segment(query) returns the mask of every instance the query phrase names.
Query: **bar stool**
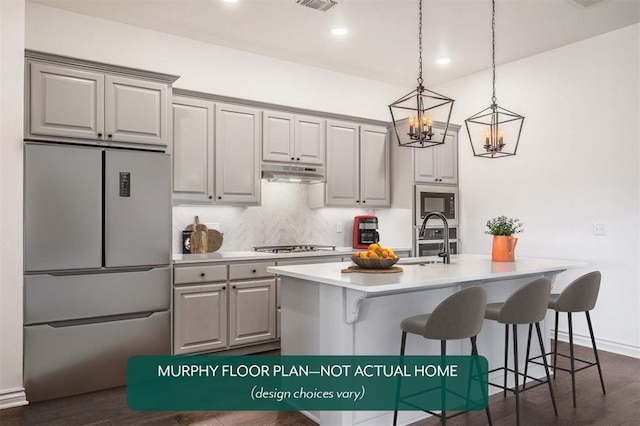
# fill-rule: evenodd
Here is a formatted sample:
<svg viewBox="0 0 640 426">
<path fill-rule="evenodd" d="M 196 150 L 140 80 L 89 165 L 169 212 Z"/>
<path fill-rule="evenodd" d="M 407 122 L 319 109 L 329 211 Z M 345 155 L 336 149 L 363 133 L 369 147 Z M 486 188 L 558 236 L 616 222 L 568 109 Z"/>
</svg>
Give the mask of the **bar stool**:
<svg viewBox="0 0 640 426">
<path fill-rule="evenodd" d="M 589 313 L 595 306 L 598 296 L 601 279 L 601 274 L 598 270 L 586 274 L 574 280 L 559 294 L 550 294 L 548 308 L 555 310 L 555 320 L 554 347 L 552 352 L 554 379 L 557 369 L 571 373 L 573 399 L 573 408 L 577 407 L 576 400 L 575 377 L 576 372 L 590 367 L 597 366 L 603 394 L 606 394 L 605 387 Z M 574 357 L 573 336 L 572 313 L 585 312 L 595 358 L 595 363 Z M 559 312 L 566 312 L 568 317 L 570 355 L 559 354 L 557 350 Z M 557 367 L 557 355 L 570 359 L 570 369 Z M 580 368 L 575 369 L 575 360 L 587 365 Z M 527 357 L 528 359 L 529 348 L 527 348 Z M 539 364 L 536 360 L 531 363 Z M 528 334 L 531 336 L 531 327 Z M 525 365 L 525 374 L 528 369 Z"/>
<path fill-rule="evenodd" d="M 478 355 L 476 343 L 476 338 L 482 327 L 487 298 L 487 294 L 484 288 L 476 286 L 464 289 L 450 296 L 442 302 L 429 314 L 418 315 L 406 318 L 401 323 L 402 334 L 400 356 L 404 356 L 405 350 L 407 333 L 420 335 L 427 339 L 441 340 L 441 356 L 446 356 L 446 341 L 470 338 L 472 347 L 471 355 Z M 428 411 L 427 412 L 440 418 L 442 425 L 446 425 L 446 419 L 465 413 L 460 412 L 448 417 L 445 410 L 439 414 Z M 486 411 L 489 425 L 493 425 L 488 405 Z M 398 410 L 394 410 L 393 426 L 396 426 Z"/>
<path fill-rule="evenodd" d="M 543 340 L 539 322 L 544 319 L 549 301 L 551 282 L 548 278 L 541 278 L 530 282 L 516 291 L 504 302 L 487 304 L 485 318 L 505 324 L 505 343 L 504 366 L 489 371 L 489 373 L 500 370 L 504 370 L 504 385 L 502 386 L 489 382 L 490 385 L 503 389 L 503 396 L 507 397 L 505 391 L 509 390 L 515 393 L 516 405 L 516 424 L 520 425 L 519 400 L 519 378 L 518 361 L 517 324 L 524 324 L 535 325 L 541 353 L 545 353 Z M 542 357 L 555 415 L 558 416 L 554 392 L 551 382 L 546 357 Z M 512 325 L 513 333 L 513 346 L 514 366 L 513 370 L 508 368 L 509 325 Z M 514 372 L 515 385 L 514 389 L 507 389 L 507 379 L 508 371 Z M 539 382 L 539 384 L 544 384 L 539 379 L 531 377 Z M 524 375 L 525 383 L 528 376 Z"/>
</svg>

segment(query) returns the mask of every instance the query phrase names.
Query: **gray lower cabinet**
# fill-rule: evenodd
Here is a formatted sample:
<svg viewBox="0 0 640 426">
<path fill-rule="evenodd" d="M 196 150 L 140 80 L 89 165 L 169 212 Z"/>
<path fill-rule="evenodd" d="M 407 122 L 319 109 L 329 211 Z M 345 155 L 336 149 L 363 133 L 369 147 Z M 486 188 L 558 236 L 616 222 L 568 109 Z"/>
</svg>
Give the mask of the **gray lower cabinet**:
<svg viewBox="0 0 640 426">
<path fill-rule="evenodd" d="M 269 340 L 276 338 L 276 287 L 275 278 L 252 281 L 242 281 L 231 283 L 231 287 L 229 299 L 229 324 L 230 346 L 241 345 Z"/>
<path fill-rule="evenodd" d="M 181 354 L 210 351 L 227 347 L 227 298 L 226 283 L 219 284 L 197 285 L 191 285 L 183 287 L 179 287 L 174 290 L 174 354 Z"/>
</svg>

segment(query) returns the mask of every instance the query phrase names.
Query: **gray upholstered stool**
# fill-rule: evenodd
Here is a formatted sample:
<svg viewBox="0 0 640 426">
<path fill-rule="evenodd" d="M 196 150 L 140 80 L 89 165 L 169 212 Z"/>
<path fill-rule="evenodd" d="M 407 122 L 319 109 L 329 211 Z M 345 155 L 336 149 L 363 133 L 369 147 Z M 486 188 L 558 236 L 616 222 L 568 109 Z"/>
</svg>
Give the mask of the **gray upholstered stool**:
<svg viewBox="0 0 640 426">
<path fill-rule="evenodd" d="M 441 356 L 446 356 L 446 341 L 470 338 L 472 347 L 472 355 L 477 355 L 476 337 L 479 333 L 482 327 L 487 298 L 487 294 L 484 288 L 476 286 L 464 289 L 450 296 L 438 305 L 431 313 L 408 317 L 401 322 L 402 335 L 400 355 L 404 356 L 405 350 L 407 333 L 420 335 L 427 339 L 441 340 Z M 445 410 L 438 414 L 428 411 L 427 412 L 440 418 L 442 426 L 446 424 L 447 419 L 463 413 L 463 411 L 447 418 Z M 487 405 L 486 412 L 489 424 L 492 423 L 489 409 Z M 397 409 L 394 413 L 394 426 L 397 421 Z"/>
<path fill-rule="evenodd" d="M 518 358 L 517 325 L 524 324 L 535 325 L 542 355 L 545 353 L 544 345 L 539 323 L 545 317 L 550 295 L 551 281 L 547 278 L 541 278 L 530 282 L 516 291 L 504 302 L 487 304 L 485 318 L 505 324 L 505 343 L 504 366 L 489 371 L 489 373 L 500 370 L 504 370 L 504 386 L 488 383 L 504 390 L 503 395 L 506 396 L 508 371 L 514 372 L 515 388 L 509 390 L 515 393 L 516 405 L 516 424 L 520 425 L 519 400 L 519 375 L 523 375 L 525 383 L 528 376 L 518 371 Z M 514 366 L 513 370 L 508 369 L 509 324 L 513 327 L 513 344 Z M 550 378 L 546 357 L 542 357 L 555 415 L 558 416 L 554 392 Z M 531 378 L 543 384 L 538 378 Z"/>
<path fill-rule="evenodd" d="M 553 356 L 553 365 L 554 379 L 557 369 L 571 373 L 573 397 L 573 407 L 576 407 L 575 373 L 589 367 L 597 366 L 603 394 L 607 394 L 606 393 L 592 326 L 589 313 L 595 306 L 599 290 L 601 279 L 601 273 L 597 271 L 586 274 L 576 279 L 571 283 L 559 294 L 551 294 L 548 306 L 549 309 L 555 310 L 555 320 L 554 347 L 551 353 Z M 595 358 L 595 363 L 574 357 L 572 313 L 576 312 L 585 312 Z M 568 316 L 569 339 L 570 355 L 558 354 L 557 349 L 559 312 L 566 312 Z M 557 356 L 559 355 L 570 359 L 570 369 L 557 367 Z M 576 360 L 586 365 L 578 369 L 574 368 Z M 538 362 L 532 361 L 540 357 L 535 357 L 531 362 L 538 364 Z M 529 331 L 529 336 L 531 336 L 531 327 Z M 529 349 L 527 347 L 527 359 Z"/>
</svg>

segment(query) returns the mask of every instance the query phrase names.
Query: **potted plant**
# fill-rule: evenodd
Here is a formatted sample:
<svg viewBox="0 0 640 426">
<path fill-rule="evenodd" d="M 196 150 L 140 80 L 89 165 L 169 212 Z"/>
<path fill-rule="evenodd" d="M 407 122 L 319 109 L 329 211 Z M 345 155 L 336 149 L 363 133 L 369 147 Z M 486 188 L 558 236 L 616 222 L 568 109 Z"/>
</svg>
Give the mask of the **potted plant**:
<svg viewBox="0 0 640 426">
<path fill-rule="evenodd" d="M 523 225 L 518 218 L 508 218 L 504 215 L 488 220 L 486 224 L 487 228 L 486 234 L 493 235 L 492 261 L 497 262 L 513 262 L 515 249 L 517 242 L 517 238 L 512 235 L 523 232 Z"/>
</svg>

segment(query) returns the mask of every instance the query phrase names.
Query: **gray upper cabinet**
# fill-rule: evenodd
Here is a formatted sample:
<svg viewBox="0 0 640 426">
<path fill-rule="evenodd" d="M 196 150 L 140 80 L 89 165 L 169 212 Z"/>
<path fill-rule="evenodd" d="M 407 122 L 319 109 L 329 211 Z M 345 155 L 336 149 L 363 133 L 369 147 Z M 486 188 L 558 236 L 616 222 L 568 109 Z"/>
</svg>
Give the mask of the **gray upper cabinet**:
<svg viewBox="0 0 640 426">
<path fill-rule="evenodd" d="M 416 183 L 442 184 L 449 184 L 456 185 L 458 181 L 458 172 L 457 168 L 458 158 L 458 133 L 459 127 L 450 125 L 443 145 L 428 148 L 414 149 L 414 177 Z M 445 129 L 439 128 L 435 128 L 436 138 L 441 139 Z"/>
<path fill-rule="evenodd" d="M 324 186 L 324 195 L 319 189 L 323 184 L 312 185 L 310 189 L 310 207 L 333 206 L 342 206 L 385 207 L 390 205 L 390 161 L 388 132 L 385 127 L 366 125 L 359 125 L 355 123 L 327 120 L 327 180 Z"/>
<path fill-rule="evenodd" d="M 35 52 L 26 51 L 27 91 L 25 139 L 71 142 L 92 141 L 99 143 L 131 145 L 143 144 L 148 147 L 157 146 L 164 149 L 170 140 L 168 119 L 170 110 L 171 84 L 178 77 L 97 63 Z"/>
<path fill-rule="evenodd" d="M 388 133 L 386 127 L 368 126 L 364 125 L 360 127 L 360 196 L 361 204 L 365 207 L 372 206 L 376 207 L 381 206 L 389 206 L 391 201 L 390 192 L 391 185 L 390 174 L 390 162 L 388 137 Z"/>
<path fill-rule="evenodd" d="M 326 193 L 326 205 L 349 206 L 359 205 L 360 201 L 359 188 L 360 173 L 359 150 L 359 125 L 352 123 L 329 120 L 327 124 L 327 170 Z"/>
<path fill-rule="evenodd" d="M 185 97 L 173 97 L 173 143 L 172 147 L 173 173 L 173 198 L 177 201 L 213 202 L 214 190 L 214 124 L 215 104 L 210 101 Z"/>
<path fill-rule="evenodd" d="M 260 150 L 260 131 L 261 125 L 259 109 L 242 106 L 226 104 L 217 104 L 216 108 L 215 151 L 215 201 L 221 203 L 259 204 L 260 200 L 260 172 L 259 168 Z"/>
<path fill-rule="evenodd" d="M 104 76 L 101 74 L 39 63 L 30 63 L 30 124 L 29 133 L 35 135 L 91 139 L 101 139 L 104 132 Z"/>
<path fill-rule="evenodd" d="M 263 160 L 285 163 L 297 163 L 319 165 L 324 164 L 324 150 L 325 146 L 324 131 L 324 119 L 316 117 L 297 115 L 276 111 L 263 111 Z"/>
<path fill-rule="evenodd" d="M 108 140 L 133 143 L 160 145 L 168 145 L 167 133 L 169 96 L 168 86 L 165 84 L 117 76 L 107 76 L 105 81 L 106 103 L 105 128 Z"/>
</svg>

